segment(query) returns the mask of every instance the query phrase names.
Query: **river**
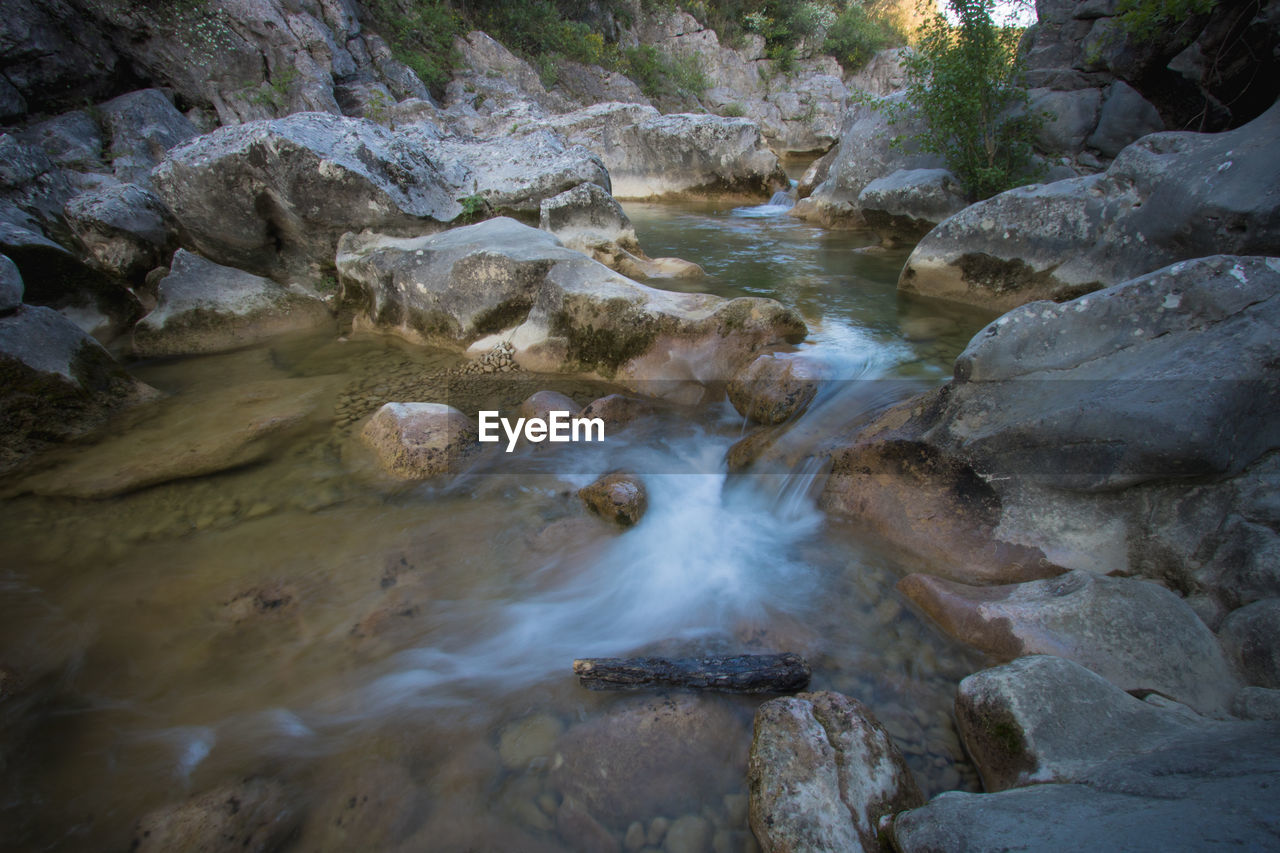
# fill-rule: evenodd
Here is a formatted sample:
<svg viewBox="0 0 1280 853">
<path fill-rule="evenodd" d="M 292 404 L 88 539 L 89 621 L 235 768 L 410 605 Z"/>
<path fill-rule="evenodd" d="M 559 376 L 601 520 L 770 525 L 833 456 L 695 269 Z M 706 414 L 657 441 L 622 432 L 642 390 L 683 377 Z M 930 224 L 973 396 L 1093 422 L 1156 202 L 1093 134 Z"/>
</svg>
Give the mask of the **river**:
<svg viewBox="0 0 1280 853">
<path fill-rule="evenodd" d="M 312 335 L 221 355 L 136 364 L 134 374 L 172 396 L 150 425 L 157 437 L 210 436 L 225 428 L 226 393 L 263 382 L 308 396 L 314 412 L 261 459 L 219 474 L 167 483 L 105 500 L 26 496 L 7 499 L 0 517 L 0 664 L 22 689 L 0 701 L 1 847 L 17 850 L 126 849 L 139 816 L 196 793 L 268 779 L 295 815 L 291 849 L 586 849 L 594 832 L 662 847 L 664 820 L 705 832 L 719 850 L 751 850 L 743 775 L 757 698 L 597 693 L 581 690 L 569 670 L 574 657 L 661 653 L 795 650 L 814 664 L 813 689 L 837 689 L 866 703 L 894 735 L 926 793 L 978 787 L 952 727 L 955 682 L 982 663 L 915 616 L 892 587 L 908 566 L 816 508 L 822 460 L 806 455 L 816 438 L 946 378 L 955 355 L 990 317 L 899 297 L 893 285 L 906 253 L 872 250 L 868 234 L 813 229 L 786 216 L 785 206 L 627 204 L 646 252 L 700 262 L 710 277 L 678 286 L 730 295 L 771 296 L 801 311 L 812 333 L 801 347 L 830 375 L 806 420 L 816 425 L 793 446 L 794 468 L 730 475 L 724 455 L 747 428 L 725 400 L 662 410 L 595 445 L 535 446 L 496 456 L 451 482 L 400 486 L 382 479 L 352 436 L 355 425 L 383 401 L 446 398 L 455 405 L 509 408 L 533 390 L 555 387 L 582 404 L 612 390 L 607 384 L 523 374 L 489 382 L 448 378 L 460 357 L 371 336 Z M 623 533 L 585 514 L 573 490 L 617 466 L 639 472 L 649 490 L 649 513 Z"/>
</svg>

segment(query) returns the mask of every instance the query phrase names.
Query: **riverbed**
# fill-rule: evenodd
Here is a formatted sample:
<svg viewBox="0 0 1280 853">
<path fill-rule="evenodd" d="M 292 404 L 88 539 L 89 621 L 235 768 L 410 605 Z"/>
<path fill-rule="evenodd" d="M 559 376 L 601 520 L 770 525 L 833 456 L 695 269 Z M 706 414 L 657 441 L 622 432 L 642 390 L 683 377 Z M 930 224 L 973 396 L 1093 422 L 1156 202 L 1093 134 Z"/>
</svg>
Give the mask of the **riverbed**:
<svg viewBox="0 0 1280 853">
<path fill-rule="evenodd" d="M 983 663 L 916 616 L 892 588 L 910 566 L 815 505 L 824 474 L 814 432 L 796 442 L 783 469 L 731 474 L 725 454 L 749 429 L 724 399 L 658 410 L 593 445 L 526 446 L 511 454 L 494 452 L 457 478 L 408 486 L 384 479 L 355 436 L 362 419 L 386 401 L 440 400 L 472 413 L 483 405 L 508 412 L 533 391 L 552 387 L 583 403 L 615 390 L 606 383 L 518 374 L 482 378 L 456 372 L 461 356 L 337 330 L 219 355 L 130 365 L 136 376 L 170 395 L 163 405 L 121 424 L 171 438 L 218 433 L 237 389 L 263 387 L 307 402 L 267 453 L 234 469 L 156 485 L 108 499 L 13 496 L 0 514 L 0 664 L 17 690 L 0 704 L 3 847 L 18 850 L 126 849 L 141 815 L 206 791 L 266 779 L 289 806 L 292 849 L 584 849 L 597 833 L 674 849 L 667 827 L 680 822 L 724 850 L 754 850 L 745 816 L 745 768 L 756 698 L 682 694 L 598 694 L 579 688 L 570 670 L 574 657 L 745 651 L 802 653 L 814 666 L 813 689 L 837 689 L 866 703 L 895 737 L 926 794 L 978 787 L 951 724 L 956 681 Z M 812 333 L 798 348 L 828 371 L 811 420 L 829 433 L 946 379 L 955 356 L 990 316 L 900 297 L 894 286 L 907 252 L 878 250 L 870 234 L 814 229 L 786 216 L 785 205 L 627 204 L 646 252 L 698 261 L 709 278 L 654 286 L 775 298 L 802 313 Z M 639 473 L 649 490 L 649 513 L 624 532 L 586 514 L 574 492 L 619 466 Z M 63 454 L 85 466 L 123 451 L 99 445 Z"/>
</svg>

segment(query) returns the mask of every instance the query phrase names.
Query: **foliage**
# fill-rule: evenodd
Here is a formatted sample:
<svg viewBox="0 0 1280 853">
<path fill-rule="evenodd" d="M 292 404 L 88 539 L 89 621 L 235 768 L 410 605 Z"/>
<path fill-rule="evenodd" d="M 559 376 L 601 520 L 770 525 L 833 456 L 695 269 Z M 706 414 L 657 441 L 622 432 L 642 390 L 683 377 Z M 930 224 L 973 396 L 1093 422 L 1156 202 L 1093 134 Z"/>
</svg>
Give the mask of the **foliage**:
<svg viewBox="0 0 1280 853">
<path fill-rule="evenodd" d="M 470 224 L 490 218 L 493 214 L 492 206 L 484 196 L 479 194 L 473 194 L 457 199 L 463 209 L 455 221 L 460 224 Z"/>
<path fill-rule="evenodd" d="M 935 12 L 923 24 L 915 52 L 905 60 L 908 78 L 907 101 L 890 112 L 900 118 L 906 109 L 918 111 L 927 128 L 916 141 L 923 150 L 940 154 L 974 200 L 982 199 L 1034 179 L 1030 143 L 1040 119 L 1027 109 L 1028 99 L 1016 50 L 1021 33 L 1018 29 L 997 27 L 991 19 L 994 0 L 947 0 L 958 24 L 953 26 L 942 14 Z"/>
<path fill-rule="evenodd" d="M 742 117 L 746 115 L 746 109 L 741 103 L 727 103 L 720 109 L 719 115 L 726 117 Z"/>
<path fill-rule="evenodd" d="M 704 94 L 709 84 L 699 58 L 694 55 L 670 55 L 651 45 L 640 45 L 620 50 L 617 69 L 636 82 L 643 92 L 651 98 L 668 97 L 688 97 L 699 98 Z"/>
<path fill-rule="evenodd" d="M 1116 19 L 1126 35 L 1141 41 L 1148 41 L 1163 31 L 1173 28 L 1192 17 L 1210 12 L 1217 5 L 1217 0 L 1119 0 L 1116 9 Z"/>
<path fill-rule="evenodd" d="M 464 21 L 445 0 L 365 0 L 365 6 L 371 16 L 376 29 L 390 44 L 396 58 L 412 69 L 429 89 L 438 94 L 442 92 L 460 58 L 453 45 L 454 38 L 466 30 Z"/>
<path fill-rule="evenodd" d="M 887 14 L 874 15 L 865 5 L 851 3 L 842 10 L 834 22 L 827 30 L 823 50 L 837 60 L 846 71 L 853 72 L 861 69 L 879 50 L 906 44 L 906 35 L 899 20 Z"/>
</svg>

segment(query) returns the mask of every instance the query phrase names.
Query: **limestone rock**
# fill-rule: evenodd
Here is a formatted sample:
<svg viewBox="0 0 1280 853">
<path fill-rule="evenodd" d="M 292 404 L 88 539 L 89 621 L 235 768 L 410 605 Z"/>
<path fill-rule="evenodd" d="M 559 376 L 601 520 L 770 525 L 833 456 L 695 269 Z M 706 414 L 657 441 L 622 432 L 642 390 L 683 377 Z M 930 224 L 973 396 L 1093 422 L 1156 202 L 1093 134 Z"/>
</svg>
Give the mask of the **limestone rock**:
<svg viewBox="0 0 1280 853">
<path fill-rule="evenodd" d="M 16 265 L 6 255 L 0 255 L 0 315 L 7 315 L 18 309 L 22 305 L 24 289 L 22 277 Z"/>
<path fill-rule="evenodd" d="M 947 633 L 1000 659 L 1009 660 L 1028 654 L 1052 654 L 1077 662 L 1126 691 L 1155 691 L 1208 714 L 1226 712 L 1239 685 L 1215 637 L 1182 599 L 1151 581 L 1101 577 L 1080 570 L 1054 578 L 1004 586 L 976 587 L 918 574 L 909 575 L 899 583 L 899 590 L 932 617 Z"/>
<path fill-rule="evenodd" d="M 923 803 L 922 796 L 900 752 L 869 710 L 855 699 L 823 691 L 770 700 L 758 708 L 748 770 L 750 797 L 750 824 L 765 853 L 792 851 L 880 851 L 881 820 Z"/>
<path fill-rule="evenodd" d="M 361 433 L 363 441 L 374 450 L 383 469 L 399 479 L 419 479 L 458 471 L 459 467 L 478 447 L 477 428 L 470 418 L 456 409 L 441 403 L 387 403 L 382 406 L 367 423 Z"/>
<path fill-rule="evenodd" d="M 598 418 L 604 421 L 609 432 L 652 412 L 654 407 L 649 403 L 638 398 L 620 394 L 610 394 L 591 402 L 580 412 L 579 417 L 591 419 Z"/>
<path fill-rule="evenodd" d="M 176 225 L 164 205 L 151 193 L 133 184 L 120 184 L 77 195 L 66 204 L 65 213 L 71 231 L 85 248 L 94 263 L 107 272 L 130 281 L 140 282 L 149 271 L 168 262 L 177 244 Z"/>
<path fill-rule="evenodd" d="M 892 246 L 899 242 L 918 239 L 940 222 L 969 206 L 959 181 L 946 169 L 902 169 L 868 183 L 856 197 L 866 226 L 876 231 L 885 245 Z"/>
<path fill-rule="evenodd" d="M 551 411 L 560 411 L 574 414 L 578 409 L 577 403 L 568 396 L 558 392 L 547 390 L 542 390 L 535 393 L 522 402 L 517 411 L 517 417 L 546 419 Z"/>
<path fill-rule="evenodd" d="M 84 110 L 74 110 L 34 124 L 16 134 L 24 143 L 40 148 L 56 166 L 85 171 L 102 171 L 106 169 L 103 159 L 103 133 L 97 122 Z"/>
<path fill-rule="evenodd" d="M 758 126 L 747 119 L 693 114 L 660 115 L 656 109 L 638 104 L 605 103 L 549 118 L 545 125 L 597 154 L 608 170 L 614 197 L 624 199 L 722 196 L 765 198 L 789 185 L 776 156 L 765 146 Z"/>
<path fill-rule="evenodd" d="M 616 470 L 605 475 L 578 491 L 578 496 L 589 509 L 604 519 L 624 527 L 635 525 L 643 516 L 647 508 L 647 491 L 642 481 L 636 475 Z"/>
<path fill-rule="evenodd" d="M 1106 173 L 1013 189 L 961 211 L 925 236 L 912 252 L 898 282 L 901 291 L 1004 310 L 1041 298 L 1062 300 L 1113 285 L 1178 261 L 1220 253 L 1280 255 L 1280 176 L 1273 168 L 1272 141 L 1280 131 L 1280 104 L 1244 127 L 1218 134 L 1154 133 L 1123 149 Z"/>
<path fill-rule="evenodd" d="M 131 377 L 100 345 L 59 313 L 45 307 L 23 306 L 0 318 L 0 372 L 5 377 L 0 399 L 0 468 L 10 468 L 30 452 L 47 446 L 48 442 L 78 437 L 101 425 L 110 412 L 156 396 L 157 392 Z"/>
<path fill-rule="evenodd" d="M 1271 689 L 1280 689 L 1280 599 L 1268 599 L 1255 602 L 1232 612 L 1226 619 L 1219 630 L 1219 636 L 1230 658 L 1240 670 L 1248 684 Z"/>
<path fill-rule="evenodd" d="M 729 400 L 740 414 L 758 423 L 772 425 L 791 420 L 801 415 L 817 393 L 820 375 L 816 367 L 810 362 L 793 354 L 765 353 L 758 357 L 734 376 L 727 388 Z"/>
<path fill-rule="evenodd" d="M 1096 87 L 1066 91 L 1047 89 L 1031 90 L 1028 110 L 1033 114 L 1044 114 L 1048 116 L 1037 131 L 1035 142 L 1039 150 L 1050 155 L 1065 154 L 1071 156 L 1083 150 L 1086 139 L 1097 129 L 1102 95 Z M 1143 134 L 1138 134 L 1123 142 L 1127 144 Z M 1163 130 L 1161 125 L 1154 130 Z"/>
<path fill-rule="evenodd" d="M 160 853 L 164 851 L 189 851 L 193 853 L 211 853 L 231 847 L 251 853 L 269 853 L 282 845 L 296 827 L 299 817 L 282 785 L 270 780 L 252 779 L 241 783 L 222 787 L 197 796 L 184 803 L 152 812 L 140 819 L 134 830 L 132 849 L 141 853 Z"/>
<path fill-rule="evenodd" d="M 1134 89 L 1123 81 L 1116 81 L 1108 89 L 1101 106 L 1095 130 L 1088 137 L 1087 144 L 1108 157 L 1115 157 L 1129 144 L 1146 135 L 1165 130 L 1165 124 L 1158 111 Z"/>
<path fill-rule="evenodd" d="M 1270 689 L 1252 686 L 1247 686 L 1238 693 L 1232 708 L 1234 714 L 1241 719 L 1250 720 L 1280 721 L 1280 689 Z"/>
<path fill-rule="evenodd" d="M 217 263 L 276 278 L 318 279 L 321 265 L 331 262 L 340 234 L 363 228 L 430 230 L 456 217 L 461 209 L 448 182 L 427 151 L 368 121 L 318 113 L 299 113 L 283 119 L 252 122 L 220 129 L 172 149 L 153 173 L 154 185 L 190 239 L 189 247 Z"/>
<path fill-rule="evenodd" d="M 280 334 L 319 328 L 331 322 L 331 315 L 323 303 L 312 295 L 291 291 L 267 279 L 239 270 L 219 265 L 180 249 L 174 256 L 170 272 L 159 283 L 157 307 L 135 325 L 133 338 L 135 351 L 144 356 L 177 355 L 216 352 L 239 348 Z"/>
<path fill-rule="evenodd" d="M 369 234 L 344 238 L 336 263 L 345 299 L 358 307 L 357 324 L 392 331 L 409 339 L 449 345 L 488 348 L 500 338 L 514 347 L 516 361 L 525 369 L 547 371 L 593 371 L 627 384 L 666 382 L 674 392 L 729 375 L 760 348 L 803 335 L 803 324 L 795 314 L 769 299 L 724 300 L 714 296 L 661 291 L 642 286 L 561 245 L 554 236 L 503 217 L 428 237 L 399 239 Z"/>
<path fill-rule="evenodd" d="M 362 757 L 357 766 L 337 768 L 323 775 L 313 783 L 312 795 L 315 799 L 299 829 L 296 844 L 304 849 L 334 853 L 355 848 L 389 849 L 404 841 L 421 821 L 427 805 L 419 787 L 404 765 L 384 759 Z"/>
<path fill-rule="evenodd" d="M 121 182 L 134 184 L 150 190 L 150 172 L 170 149 L 198 135 L 196 127 L 174 107 L 169 98 L 157 89 L 146 89 L 125 94 L 104 103 L 100 107 L 110 144 L 107 154 L 114 174 Z"/>
</svg>

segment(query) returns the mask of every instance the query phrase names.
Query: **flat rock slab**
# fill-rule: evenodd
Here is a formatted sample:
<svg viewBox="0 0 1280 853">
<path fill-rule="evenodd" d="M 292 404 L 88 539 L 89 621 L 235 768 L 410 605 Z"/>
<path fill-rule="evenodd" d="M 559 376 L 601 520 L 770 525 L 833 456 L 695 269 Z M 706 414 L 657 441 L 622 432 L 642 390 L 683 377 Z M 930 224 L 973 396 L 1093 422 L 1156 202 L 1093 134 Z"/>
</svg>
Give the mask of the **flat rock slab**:
<svg viewBox="0 0 1280 853">
<path fill-rule="evenodd" d="M 792 692 L 802 690 L 808 686 L 811 675 L 809 664 L 800 656 L 790 652 L 772 655 L 744 655 L 721 657 L 672 659 L 653 657 L 629 658 L 592 658 L 574 660 L 573 668 L 582 686 L 595 690 L 675 687 L 748 694 Z"/>
<path fill-rule="evenodd" d="M 289 379 L 260 382 L 225 390 L 174 398 L 156 403 L 156 414 L 135 428 L 91 446 L 71 450 L 66 461 L 24 480 L 19 489 L 42 495 L 103 499 L 170 481 L 207 475 L 243 466 L 269 457 L 277 447 L 275 440 L 301 426 L 316 407 L 325 382 L 308 379 Z"/>
</svg>

